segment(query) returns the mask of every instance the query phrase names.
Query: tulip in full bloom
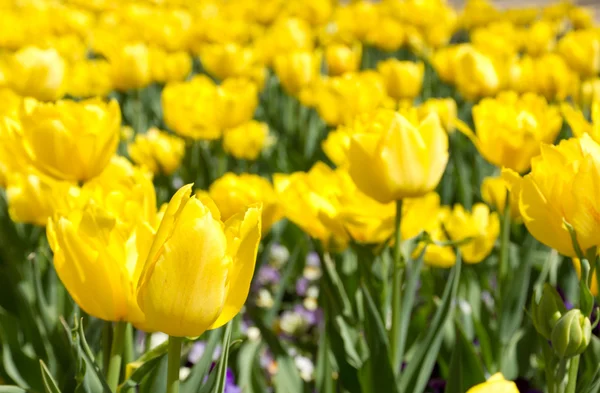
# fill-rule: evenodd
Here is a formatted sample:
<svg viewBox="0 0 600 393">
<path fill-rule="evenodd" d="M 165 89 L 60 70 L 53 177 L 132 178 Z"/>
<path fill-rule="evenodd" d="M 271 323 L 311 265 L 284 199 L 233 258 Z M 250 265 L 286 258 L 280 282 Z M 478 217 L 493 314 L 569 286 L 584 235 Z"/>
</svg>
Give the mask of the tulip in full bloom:
<svg viewBox="0 0 600 393">
<path fill-rule="evenodd" d="M 261 206 L 251 206 L 222 223 L 218 209 L 209 203 L 205 204 L 191 194 L 192 184 L 181 188 L 170 201 L 152 244 L 137 286 L 137 300 L 145 316 L 145 325 L 147 329 L 164 332 L 172 336 L 200 336 L 205 330 L 217 328 L 227 323 L 239 312 L 246 300 L 254 270 L 261 233 Z"/>
<path fill-rule="evenodd" d="M 9 86 L 21 95 L 33 97 L 39 100 L 48 101 L 56 100 L 60 98 L 64 95 L 66 84 L 67 65 L 65 61 L 54 48 L 45 50 L 30 46 L 21 49 L 13 54 L 8 62 L 7 79 Z"/>
<path fill-rule="evenodd" d="M 395 59 L 389 59 L 379 63 L 377 66 L 378 72 L 382 75 L 387 92 L 389 96 L 397 100 L 404 99 L 414 99 L 421 91 L 424 74 L 424 64 L 421 62 L 417 63 L 408 61 L 402 61 Z"/>
<path fill-rule="evenodd" d="M 115 152 L 118 145 L 121 115 L 118 103 L 113 100 L 107 103 L 95 98 L 78 102 L 65 100 L 54 103 L 43 103 L 29 98 L 24 100 L 20 118 L 22 128 L 21 132 L 23 144 L 28 157 L 35 168 L 41 172 L 60 180 L 77 181 L 86 181 L 99 174 L 106 166 Z"/>
<path fill-rule="evenodd" d="M 231 217 L 240 212 L 244 211 L 246 207 L 255 204 L 262 204 L 262 233 L 266 234 L 275 223 L 281 219 L 283 214 L 272 184 L 266 179 L 260 176 L 246 173 L 239 175 L 230 172 L 217 179 L 210 185 L 208 193 L 209 197 L 213 200 L 220 212 L 222 220 L 226 221 Z"/>
<path fill-rule="evenodd" d="M 501 373 L 497 373 L 492 376 L 485 382 L 475 386 L 469 389 L 466 393 L 520 393 L 515 383 L 511 381 L 507 381 Z"/>
<path fill-rule="evenodd" d="M 348 150 L 349 174 L 362 192 L 383 204 L 407 197 L 422 196 L 436 187 L 445 169 L 448 159 L 448 137 L 436 115 L 432 114 L 416 126 L 396 112 L 384 110 L 369 127 L 376 132 L 358 132 L 352 136 Z"/>
<path fill-rule="evenodd" d="M 71 296 L 80 307 L 92 316 L 108 321 L 127 321 L 143 328 L 144 316 L 137 304 L 135 289 L 147 254 L 151 244 L 155 225 L 156 204 L 153 185 L 148 174 L 133 166 L 121 158 L 113 161 L 105 173 L 84 186 L 80 193 L 73 193 L 70 205 L 56 211 L 55 215 L 49 220 L 47 231 L 48 240 L 54 255 L 54 268 Z"/>
<path fill-rule="evenodd" d="M 151 128 L 145 133 L 137 134 L 134 141 L 128 147 L 128 152 L 132 160 L 139 165 L 144 166 L 154 173 L 162 173 L 166 175 L 170 175 L 180 166 L 185 150 L 185 143 L 181 138 L 167 133 L 156 128 Z"/>
<path fill-rule="evenodd" d="M 225 131 L 223 138 L 223 147 L 226 153 L 231 154 L 234 158 L 249 160 L 256 160 L 264 148 L 272 144 L 273 139 L 269 137 L 269 129 L 268 124 L 251 120 L 251 121 Z"/>
<path fill-rule="evenodd" d="M 541 154 L 533 159 L 531 172 L 521 178 L 516 176 L 507 169 L 503 170 L 503 177 L 510 183 L 518 187 L 519 207 L 524 223 L 531 234 L 542 243 L 557 250 L 564 255 L 572 257 L 576 255 L 568 229 L 565 222 L 572 226 L 576 234 L 579 245 L 584 252 L 594 246 L 600 245 L 597 234 L 600 230 L 600 211 L 595 190 L 600 182 L 600 145 L 587 134 L 580 137 L 562 141 L 558 146 L 542 144 Z M 581 190 L 593 190 L 587 192 Z"/>
<path fill-rule="evenodd" d="M 562 120 L 558 108 L 548 104 L 544 98 L 533 94 L 527 94 L 520 96 L 513 92 L 505 92 L 500 94 L 495 98 L 487 98 L 483 100 L 473 108 L 473 118 L 477 134 L 466 131 L 468 136 L 472 139 L 482 156 L 491 163 L 500 167 L 504 166 L 520 173 L 524 172 L 529 168 L 531 158 L 538 154 L 541 143 L 552 143 L 558 134 L 562 125 Z"/>
</svg>

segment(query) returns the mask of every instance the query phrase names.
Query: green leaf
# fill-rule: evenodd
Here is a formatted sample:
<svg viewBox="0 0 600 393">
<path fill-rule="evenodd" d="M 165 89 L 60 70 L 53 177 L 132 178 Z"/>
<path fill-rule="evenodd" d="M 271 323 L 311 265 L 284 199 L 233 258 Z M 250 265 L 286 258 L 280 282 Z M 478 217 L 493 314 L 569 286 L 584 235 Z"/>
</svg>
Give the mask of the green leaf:
<svg viewBox="0 0 600 393">
<path fill-rule="evenodd" d="M 56 382 L 50 373 L 43 360 L 40 360 L 40 365 L 41 371 L 46 393 L 61 393 L 61 392 Z"/>
<path fill-rule="evenodd" d="M 336 392 L 335 382 L 332 376 L 333 372 L 329 351 L 329 337 L 323 331 L 319 339 L 318 349 L 316 363 L 316 373 L 315 378 L 317 391 L 321 393 L 332 393 Z"/>
<path fill-rule="evenodd" d="M 0 393 L 28 393 L 26 390 L 16 386 L 0 386 Z"/>
<path fill-rule="evenodd" d="M 193 393 L 198 392 L 205 378 L 208 374 L 213 360 L 213 355 L 221 337 L 221 329 L 208 331 L 208 338 L 204 352 L 201 358 L 192 368 L 189 377 L 181 383 L 181 389 L 182 393 Z"/>
<path fill-rule="evenodd" d="M 226 384 L 227 374 L 227 369 L 230 350 L 231 337 L 232 333 L 232 323 L 231 321 L 227 324 L 222 343 L 222 350 L 218 365 L 216 376 L 217 380 L 216 386 L 213 392 L 216 393 L 224 393 Z"/>
<path fill-rule="evenodd" d="M 475 352 L 473 345 L 466 337 L 463 330 L 460 325 L 455 324 L 456 338 L 452 355 L 445 393 L 463 393 L 473 386 L 479 383 L 485 382 L 485 376 L 481 361 Z"/>
<path fill-rule="evenodd" d="M 361 285 L 361 290 L 364 296 L 366 309 L 365 312 L 365 334 L 368 348 L 370 353 L 368 358 L 361 370 L 359 375 L 363 392 L 378 392 L 382 391 L 392 393 L 398 392 L 395 375 L 390 360 L 389 342 L 382 318 L 370 292 L 364 282 Z"/>
<path fill-rule="evenodd" d="M 263 345 L 260 339 L 247 341 L 243 346 L 238 356 L 238 368 L 239 372 L 238 377 L 238 385 L 244 393 L 261 393 L 267 390 L 266 382 L 264 377 L 264 373 L 257 360 L 259 352 Z"/>
<path fill-rule="evenodd" d="M 419 393 L 423 392 L 430 377 L 440 349 L 444 335 L 444 327 L 452 317 L 457 290 L 459 285 L 462 262 L 460 253 L 457 251 L 456 263 L 452 270 L 444 291 L 442 298 L 430 325 L 422 335 L 423 337 L 415 344 L 417 349 L 411 358 L 404 372 L 399 374 L 400 391 L 404 392 Z"/>
<path fill-rule="evenodd" d="M 324 275 L 323 285 L 325 290 L 331 293 L 335 309 L 341 311 L 342 315 L 352 321 L 354 321 L 351 303 L 342 281 L 335 268 L 334 262 L 328 254 L 324 254 L 322 260 L 325 268 L 323 271 Z"/>
</svg>

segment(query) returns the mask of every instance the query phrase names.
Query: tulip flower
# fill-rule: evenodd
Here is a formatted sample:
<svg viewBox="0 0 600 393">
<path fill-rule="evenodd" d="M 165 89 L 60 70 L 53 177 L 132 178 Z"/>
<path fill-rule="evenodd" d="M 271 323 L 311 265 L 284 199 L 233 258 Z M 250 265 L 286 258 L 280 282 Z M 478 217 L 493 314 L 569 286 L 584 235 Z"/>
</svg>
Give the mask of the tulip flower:
<svg viewBox="0 0 600 393">
<path fill-rule="evenodd" d="M 220 219 L 220 213 L 211 202 L 204 203 L 191 194 L 192 184 L 183 187 L 174 195 L 167 207 L 142 270 L 137 287 L 137 299 L 145 317 L 145 324 L 149 330 L 161 331 L 175 337 L 198 336 L 208 329 L 213 329 L 224 325 L 239 312 L 247 298 L 254 269 L 261 233 L 261 207 L 252 206 L 230 218 L 224 224 Z"/>
<path fill-rule="evenodd" d="M 591 117 L 592 123 L 588 122 L 581 110 L 576 109 L 570 105 L 565 103 L 561 104 L 561 109 L 566 120 L 575 136 L 580 137 L 587 132 L 596 142 L 600 142 L 600 101 L 594 101 L 591 105 Z"/>
<path fill-rule="evenodd" d="M 448 136 L 442 127 L 437 116 L 432 113 L 416 127 L 401 115 L 392 111 L 381 111 L 378 119 L 368 127 L 379 131 L 353 134 L 348 151 L 349 173 L 360 190 L 382 204 L 408 197 L 422 196 L 436 187 L 442 176 L 448 160 Z"/>
<path fill-rule="evenodd" d="M 564 255 L 572 257 L 576 256 L 571 237 L 565 223 L 571 225 L 576 234 L 579 245 L 584 252 L 594 246 L 600 245 L 597 234 L 600 230 L 599 207 L 595 192 L 584 192 L 580 190 L 595 190 L 600 182 L 600 145 L 587 134 L 580 137 L 562 141 L 558 146 L 548 145 L 541 145 L 541 154 L 533 159 L 531 172 L 521 178 L 507 169 L 503 170 L 503 176 L 507 182 L 518 188 L 519 207 L 524 223 L 531 234 L 542 243 L 557 250 Z"/>
<path fill-rule="evenodd" d="M 47 49 L 45 50 L 30 46 L 21 49 L 13 54 L 8 63 L 8 70 L 7 80 L 11 88 L 23 96 L 28 96 L 45 101 L 52 101 L 61 98 L 64 94 L 66 80 L 67 66 L 66 62 L 55 49 Z"/>
<path fill-rule="evenodd" d="M 327 65 L 328 74 L 334 76 L 342 75 L 348 72 L 355 72 L 359 69 L 362 52 L 362 46 L 357 42 L 356 44 L 349 46 L 341 44 L 332 44 L 328 46 L 325 51 L 325 61 Z"/>
<path fill-rule="evenodd" d="M 21 133 L 24 147 L 29 159 L 37 170 L 59 180 L 78 181 L 86 181 L 99 174 L 106 166 L 115 152 L 118 145 L 121 115 L 118 103 L 113 100 L 107 103 L 97 99 L 91 99 L 78 102 L 64 100 L 46 104 L 27 97 L 24 101 L 20 118 L 22 127 Z"/>
<path fill-rule="evenodd" d="M 407 61 L 400 61 L 396 59 L 390 59 L 379 63 L 377 67 L 378 72 L 382 75 L 387 92 L 389 96 L 397 100 L 406 99 L 414 99 L 421 91 L 424 74 L 424 65 L 422 62 L 418 63 Z"/>
<path fill-rule="evenodd" d="M 489 205 L 495 208 L 498 213 L 503 214 L 506 206 L 506 199 L 508 191 L 511 191 L 509 195 L 510 214 L 512 219 L 515 220 L 520 219 L 519 207 L 518 204 L 518 190 L 509 188 L 513 183 L 507 183 L 507 181 L 501 177 L 487 177 L 482 180 L 481 191 L 482 199 Z"/>
<path fill-rule="evenodd" d="M 578 72 L 585 77 L 592 77 L 597 75 L 600 70 L 600 35 L 592 29 L 572 31 L 563 36 L 558 43 L 558 51 L 566 61 L 570 67 Z"/>
<path fill-rule="evenodd" d="M 469 389 L 466 393 L 520 393 L 515 383 L 510 381 L 505 380 L 504 376 L 500 373 L 498 373 L 493 375 L 485 382 L 477 385 Z"/>
<path fill-rule="evenodd" d="M 234 128 L 225 131 L 223 137 L 223 147 L 225 152 L 239 159 L 252 160 L 256 160 L 264 149 L 269 146 L 274 142 L 273 138 L 269 136 L 269 128 L 267 124 L 252 120 Z"/>
<path fill-rule="evenodd" d="M 274 62 L 274 70 L 282 86 L 289 95 L 296 95 L 304 88 L 308 86 L 316 80 L 319 75 L 321 61 L 321 57 L 318 53 L 311 51 L 300 51 L 287 54 L 282 54 L 275 57 Z"/>
<path fill-rule="evenodd" d="M 150 53 L 148 47 L 142 43 L 128 44 L 123 46 L 115 47 L 108 51 L 106 57 L 108 58 L 111 68 L 112 82 L 114 87 L 119 90 L 125 91 L 131 89 L 138 89 L 147 86 L 151 81 L 151 74 Z"/>
<path fill-rule="evenodd" d="M 183 140 L 175 136 L 159 130 L 156 128 L 152 128 L 143 134 L 137 134 L 133 143 L 128 146 L 128 152 L 132 160 L 139 165 L 146 166 L 152 173 L 162 173 L 166 175 L 170 175 L 180 166 L 185 150 L 185 144 Z"/>
</svg>

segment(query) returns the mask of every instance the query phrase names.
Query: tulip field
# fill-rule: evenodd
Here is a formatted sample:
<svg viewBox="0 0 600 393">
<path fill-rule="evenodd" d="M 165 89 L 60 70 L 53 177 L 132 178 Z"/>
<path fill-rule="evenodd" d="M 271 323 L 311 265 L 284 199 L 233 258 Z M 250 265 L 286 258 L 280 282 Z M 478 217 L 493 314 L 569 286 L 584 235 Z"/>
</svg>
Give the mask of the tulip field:
<svg viewBox="0 0 600 393">
<path fill-rule="evenodd" d="M 542 6 L 501 9 L 490 0 L 469 0 L 459 8 L 443 0 L 0 0 L 0 393 L 600 393 L 600 26 L 593 10 L 566 0 Z"/>
</svg>

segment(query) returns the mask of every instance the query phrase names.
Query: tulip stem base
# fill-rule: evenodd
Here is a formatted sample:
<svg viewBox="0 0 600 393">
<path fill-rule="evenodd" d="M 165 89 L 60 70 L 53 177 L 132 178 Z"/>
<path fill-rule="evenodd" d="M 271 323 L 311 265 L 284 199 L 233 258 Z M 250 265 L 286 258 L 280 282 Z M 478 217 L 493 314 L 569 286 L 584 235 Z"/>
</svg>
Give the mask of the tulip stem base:
<svg viewBox="0 0 600 393">
<path fill-rule="evenodd" d="M 402 205 L 402 200 L 397 200 L 396 205 L 395 234 L 393 253 L 392 282 L 392 299 L 391 304 L 392 310 L 392 322 L 390 334 L 390 343 L 393 369 L 399 373 L 402 362 L 402 354 L 400 350 L 400 335 L 402 294 L 402 289 L 404 270 L 401 252 L 401 227 Z"/>
<path fill-rule="evenodd" d="M 181 354 L 183 338 L 170 336 L 168 346 L 168 363 L 167 386 L 167 393 L 179 393 L 179 373 L 181 362 Z"/>
<path fill-rule="evenodd" d="M 107 383 L 112 392 L 116 392 L 119 381 L 123 356 L 124 342 L 127 326 L 127 322 L 117 322 L 115 325 L 108 369 L 107 376 Z"/>
<path fill-rule="evenodd" d="M 570 361 L 568 372 L 568 378 L 565 393 L 576 393 L 576 385 L 579 367 L 580 355 L 576 355 L 578 356 L 573 357 Z"/>
</svg>

